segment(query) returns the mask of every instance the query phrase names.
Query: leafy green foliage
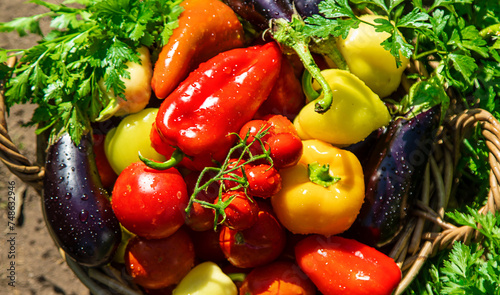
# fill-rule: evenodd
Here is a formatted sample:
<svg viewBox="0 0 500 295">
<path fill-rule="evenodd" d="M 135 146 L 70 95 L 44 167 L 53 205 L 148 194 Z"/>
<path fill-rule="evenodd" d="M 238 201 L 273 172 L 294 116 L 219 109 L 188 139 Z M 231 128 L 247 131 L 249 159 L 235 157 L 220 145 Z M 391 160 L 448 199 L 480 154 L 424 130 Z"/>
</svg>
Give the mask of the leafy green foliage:
<svg viewBox="0 0 500 295">
<path fill-rule="evenodd" d="M 386 20 L 380 19 L 374 24 L 366 23 L 375 27 L 376 31 L 387 32 L 390 36 L 380 44 L 393 54 L 400 65 L 400 55 L 410 58 L 422 60 L 426 64 L 429 57 L 437 63 L 441 63 L 439 68 L 433 68 L 429 64 L 429 72 L 436 71 L 436 75 L 442 76 L 447 84 L 456 88 L 464 96 L 480 83 L 498 79 L 498 73 L 493 70 L 494 76 L 488 76 L 488 81 L 481 80 L 482 67 L 486 64 L 492 65 L 492 57 L 498 64 L 498 49 L 487 42 L 493 42 L 484 38 L 485 32 L 480 31 L 489 25 L 498 25 L 499 5 L 489 1 L 478 3 L 468 0 L 437 0 L 427 6 L 423 5 L 421 1 L 416 0 L 412 1 L 413 6 L 409 5 L 408 1 L 386 1 L 372 0 L 358 1 L 336 0 L 325 0 L 319 4 L 320 14 L 305 19 L 304 35 L 318 39 L 326 39 L 334 37 L 346 38 L 350 28 L 356 28 L 361 21 L 357 12 L 364 8 L 368 8 L 380 15 L 387 16 Z M 498 85 L 494 94 L 498 93 Z M 490 93 L 485 95 L 494 96 Z"/>
<path fill-rule="evenodd" d="M 53 4 L 40 0 L 32 0 L 37 4 L 46 7 L 49 11 L 45 13 L 28 17 L 18 18 L 6 23 L 0 23 L 0 32 L 16 31 L 22 36 L 30 32 L 42 36 L 41 42 L 32 48 L 22 50 L 16 49 L 12 50 L 0 49 L 0 63 L 4 63 L 9 53 L 14 53 L 20 56 L 18 65 L 13 70 L 3 64 L 0 68 L 0 78 L 7 78 L 5 97 L 7 109 L 16 104 L 29 102 L 38 105 L 30 124 L 39 125 L 37 132 L 51 130 L 50 141 L 56 140 L 61 133 L 68 132 L 76 143 L 109 102 L 103 91 L 112 91 L 123 98 L 124 84 L 121 78 L 127 78 L 126 61 L 140 62 L 136 50 L 142 45 L 153 49 L 161 48 L 168 40 L 177 25 L 177 19 L 182 10 L 179 5 L 179 0 L 164 1 L 158 0 L 143 1 L 139 0 L 74 0 L 59 4 Z M 52 30 L 45 36 L 41 35 L 40 21 L 45 18 L 50 18 Z M 98 84 L 100 80 L 104 80 L 105 90 L 101 89 Z M 70 7 L 71 2 L 78 5 Z"/>
<path fill-rule="evenodd" d="M 466 212 L 456 212 L 446 214 L 459 225 L 469 226 L 481 233 L 481 241 L 477 243 L 473 243 L 469 246 L 459 242 L 455 243 L 452 249 L 447 254 L 439 256 L 433 260 L 428 272 L 422 273 L 418 279 L 414 282 L 414 288 L 405 292 L 408 294 L 441 294 L 445 295 L 452 294 L 500 294 L 500 217 L 491 213 L 481 214 L 475 209 L 467 207 Z"/>
</svg>

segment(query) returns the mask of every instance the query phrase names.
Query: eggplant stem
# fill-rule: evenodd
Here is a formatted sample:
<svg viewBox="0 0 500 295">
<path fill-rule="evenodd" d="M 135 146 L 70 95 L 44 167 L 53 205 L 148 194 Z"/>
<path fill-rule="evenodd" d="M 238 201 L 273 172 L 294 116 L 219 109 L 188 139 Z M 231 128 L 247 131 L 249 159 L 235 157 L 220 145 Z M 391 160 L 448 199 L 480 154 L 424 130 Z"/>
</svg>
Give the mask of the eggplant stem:
<svg viewBox="0 0 500 295">
<path fill-rule="evenodd" d="M 164 162 L 157 162 L 153 160 L 146 158 L 139 153 L 139 159 L 147 166 L 153 169 L 160 170 L 166 170 L 175 166 L 181 162 L 185 155 L 178 147 L 173 153 L 171 157 L 171 158 Z"/>
</svg>

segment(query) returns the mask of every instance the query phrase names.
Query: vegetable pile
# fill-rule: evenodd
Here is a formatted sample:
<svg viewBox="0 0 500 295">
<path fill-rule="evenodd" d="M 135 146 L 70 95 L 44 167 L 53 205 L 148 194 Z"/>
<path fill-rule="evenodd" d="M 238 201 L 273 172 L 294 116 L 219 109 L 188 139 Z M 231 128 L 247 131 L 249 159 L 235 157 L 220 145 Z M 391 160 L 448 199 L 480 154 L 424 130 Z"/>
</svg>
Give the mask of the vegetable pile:
<svg viewBox="0 0 500 295">
<path fill-rule="evenodd" d="M 0 23 L 0 31 L 41 35 L 39 44 L 29 49 L 0 49 L 0 76 L 4 81 L 6 111 L 15 104 L 29 103 L 38 105 L 30 124 L 38 126 L 37 133 L 47 137 L 46 175 L 44 179 L 43 208 L 49 230 L 59 247 L 78 263 L 91 268 L 110 264 L 125 271 L 127 280 L 148 294 L 177 294 L 393 294 L 402 278 L 401 268 L 388 253 L 407 224 L 424 182 L 423 176 L 441 129 L 448 116 L 460 110 L 481 107 L 500 119 L 500 40 L 500 9 L 496 0 L 379 1 L 315 0 L 73 0 L 58 4 L 31 0 L 47 8 L 47 13 Z M 488 182 L 487 148 L 478 131 L 464 140 L 465 149 L 457 166 L 457 188 L 448 208 L 457 210 L 445 216 L 454 222 L 479 228 L 484 238 L 471 246 L 455 243 L 449 257 L 446 249 L 427 262 L 427 267 L 407 290 L 407 294 L 455 294 L 458 289 L 474 294 L 498 294 L 499 220 L 494 214 L 480 215 L 477 210 L 486 201 Z M 50 17 L 52 30 L 45 35 L 40 30 L 40 20 Z M 4 63 L 11 54 L 19 58 L 14 68 Z"/>
</svg>

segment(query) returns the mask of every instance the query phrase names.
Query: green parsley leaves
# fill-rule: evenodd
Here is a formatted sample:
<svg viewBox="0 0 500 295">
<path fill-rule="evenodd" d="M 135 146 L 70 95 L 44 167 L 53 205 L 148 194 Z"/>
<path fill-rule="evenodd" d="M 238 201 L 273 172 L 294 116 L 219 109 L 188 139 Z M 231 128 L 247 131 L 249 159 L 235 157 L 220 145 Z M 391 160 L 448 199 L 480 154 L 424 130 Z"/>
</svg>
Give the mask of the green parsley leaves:
<svg viewBox="0 0 500 295">
<path fill-rule="evenodd" d="M 97 118 L 101 110 L 105 108 L 109 102 L 98 85 L 99 80 L 104 80 L 106 89 L 123 96 L 124 84 L 121 78 L 128 77 L 125 64 L 129 61 L 139 61 L 136 49 L 143 45 L 153 49 L 160 48 L 167 42 L 177 24 L 177 19 L 182 10 L 179 5 L 180 0 L 163 1 L 159 0 L 77 0 L 67 1 L 61 4 L 53 4 L 40 0 L 31 1 L 46 7 L 49 11 L 39 15 L 19 18 L 7 23 L 0 23 L 0 32 L 16 31 L 22 36 L 29 32 L 41 35 L 42 39 L 38 45 L 25 50 L 12 50 L 0 49 L 0 63 L 4 62 L 9 54 L 13 53 L 21 57 L 14 70 L 5 66 L 0 67 L 0 77 L 10 77 L 6 84 L 5 99 L 8 110 L 13 104 L 32 103 L 38 105 L 30 124 L 39 126 L 38 133 L 51 129 L 49 144 L 59 137 L 63 132 L 68 132 L 77 144 L 82 136 L 90 127 L 90 123 Z M 40 20 L 50 17 L 52 30 L 43 37 L 40 28 Z"/>
<path fill-rule="evenodd" d="M 439 294 L 443 295 L 460 294 L 500 294 L 500 252 L 500 218 L 490 213 L 484 215 L 471 208 L 467 208 L 467 213 L 462 213 L 458 212 L 448 213 L 448 217 L 452 218 L 457 224 L 462 225 L 470 226 L 480 232 L 482 236 L 482 242 L 466 245 L 460 242 L 454 243 L 452 249 L 446 253 L 433 259 L 435 264 L 431 264 L 429 270 L 420 274 L 420 278 L 416 280 L 413 290 L 406 293 L 411 294 Z M 437 264 L 442 265 L 438 269 Z"/>
</svg>

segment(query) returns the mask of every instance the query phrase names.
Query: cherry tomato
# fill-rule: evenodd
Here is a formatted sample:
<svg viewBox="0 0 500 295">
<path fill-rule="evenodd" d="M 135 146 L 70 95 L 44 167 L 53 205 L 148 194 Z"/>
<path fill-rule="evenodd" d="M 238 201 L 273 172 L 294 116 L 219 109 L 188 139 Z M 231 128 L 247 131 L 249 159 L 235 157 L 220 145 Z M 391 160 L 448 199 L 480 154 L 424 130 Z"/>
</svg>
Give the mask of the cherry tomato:
<svg viewBox="0 0 500 295">
<path fill-rule="evenodd" d="M 215 214 L 213 208 L 207 208 L 196 202 L 192 202 L 192 206 L 186 216 L 185 222 L 187 226 L 196 231 L 204 231 L 213 229 L 215 220 Z M 196 195 L 196 199 L 210 203 L 212 203 L 219 197 L 219 186 L 217 182 L 212 182 L 206 189 L 201 191 Z M 186 183 L 189 196 L 193 194 L 197 182 L 199 177 L 200 173 L 196 172 L 191 172 L 184 176 Z M 201 186 L 205 183 L 203 178 L 201 181 Z M 210 173 L 206 173 L 207 177 L 210 177 Z"/>
<path fill-rule="evenodd" d="M 316 289 L 314 285 L 306 275 L 302 272 L 297 264 L 289 261 L 276 261 L 269 264 L 254 268 L 245 278 L 239 292 L 240 295 L 312 295 L 316 294 Z"/>
<path fill-rule="evenodd" d="M 249 184 L 248 189 L 248 194 L 252 196 L 258 197 L 267 198 L 279 192 L 281 188 L 281 177 L 277 170 L 273 167 L 264 163 L 259 165 L 249 165 L 245 172 Z"/>
<path fill-rule="evenodd" d="M 219 241 L 222 250 L 227 259 L 232 265 L 242 268 L 248 268 L 260 266 L 274 261 L 283 251 L 286 242 L 285 231 L 272 213 L 273 212 L 260 202 L 258 202 L 259 207 L 259 211 L 257 219 L 254 225 L 247 229 L 241 231 L 233 230 L 227 227 L 223 226 L 219 236 Z"/>
<path fill-rule="evenodd" d="M 242 191 L 231 191 L 224 193 L 221 197 L 222 201 L 225 202 L 230 200 L 230 202 L 224 210 L 226 217 L 223 224 L 227 227 L 233 230 L 243 230 L 248 228 L 252 226 L 256 222 L 259 212 L 259 208 L 256 202 L 252 197 L 248 196 Z M 219 202 L 216 200 L 216 204 Z"/>
<path fill-rule="evenodd" d="M 241 166 L 241 168 L 235 170 L 228 173 L 224 175 L 224 178 L 228 178 L 223 181 L 225 191 L 236 189 L 237 186 L 241 185 L 240 181 L 243 177 L 243 172 L 245 168 L 246 170 L 246 166 Z M 241 165 L 246 161 L 242 160 L 234 159 L 230 159 L 228 163 L 227 168 L 229 170 L 234 168 L 239 165 Z M 234 179 L 234 182 L 233 180 L 229 179 Z"/>
<path fill-rule="evenodd" d="M 295 135 L 299 135 L 298 134 L 292 121 L 290 121 L 287 117 L 280 115 L 267 115 L 262 119 L 268 122 L 272 127 L 273 132 L 274 134 L 283 133 L 291 133 Z"/>
<path fill-rule="evenodd" d="M 267 142 L 270 147 L 271 151 L 271 156 L 274 165 L 277 169 L 281 169 L 291 167 L 297 164 L 301 157 L 302 156 L 303 148 L 302 142 L 299 137 L 291 133 L 280 133 L 274 135 L 269 138 Z"/>
<path fill-rule="evenodd" d="M 93 133 L 93 147 L 95 158 L 96 163 L 99 175 L 102 183 L 104 187 L 108 189 L 112 189 L 113 185 L 116 180 L 118 176 L 111 166 L 106 156 L 104 146 L 105 139 L 106 135 L 105 134 L 101 134 Z"/>
<path fill-rule="evenodd" d="M 249 133 L 249 136 L 246 141 L 247 145 L 254 141 L 256 135 L 260 132 L 267 130 L 267 133 L 262 136 L 261 139 L 262 143 L 265 143 L 272 133 L 272 125 L 264 120 L 249 120 L 240 130 L 239 135 L 243 140 Z M 263 152 L 262 145 L 257 139 L 250 147 L 250 151 L 254 154 L 262 154 Z"/>
<path fill-rule="evenodd" d="M 163 238 L 172 234 L 184 224 L 185 209 L 188 203 L 188 198 L 186 186 L 184 180 L 178 171 L 174 168 L 162 171 L 153 169 L 146 166 L 143 162 L 139 161 L 130 165 L 122 171 L 116 181 L 112 194 L 112 208 L 116 216 L 120 222 L 126 229 L 135 234 L 147 238 Z"/>
<path fill-rule="evenodd" d="M 302 153 L 302 144 L 294 125 L 289 119 L 281 115 L 270 115 L 265 117 L 265 120 L 252 120 L 246 123 L 240 131 L 240 135 L 243 139 L 248 132 L 252 135 L 256 135 L 259 130 L 267 130 L 267 132 L 262 138 L 262 144 L 259 142 L 254 142 L 250 147 L 250 151 L 254 154 L 263 154 L 263 146 L 266 150 L 270 150 L 270 157 L 272 158 L 274 166 L 278 169 L 290 167 L 298 163 Z M 247 141 L 247 145 L 254 139 L 251 135 Z"/>
<path fill-rule="evenodd" d="M 185 229 L 180 229 L 168 237 L 161 239 L 147 239 L 136 236 L 130 240 L 126 249 L 125 258 L 126 271 L 132 278 L 135 283 L 146 288 L 153 289 L 165 288 L 178 283 L 191 269 L 194 265 L 195 259 L 195 254 L 193 244 Z"/>
</svg>

